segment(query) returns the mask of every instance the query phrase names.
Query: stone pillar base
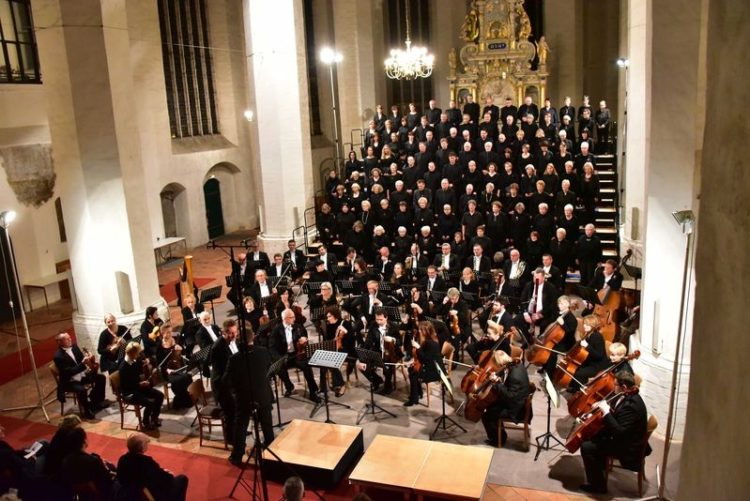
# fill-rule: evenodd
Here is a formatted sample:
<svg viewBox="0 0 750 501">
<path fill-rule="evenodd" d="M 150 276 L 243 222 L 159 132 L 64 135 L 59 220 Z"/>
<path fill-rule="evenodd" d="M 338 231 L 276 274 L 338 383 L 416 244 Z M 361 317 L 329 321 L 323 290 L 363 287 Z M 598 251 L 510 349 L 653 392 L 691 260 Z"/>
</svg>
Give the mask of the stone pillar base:
<svg viewBox="0 0 750 501">
<path fill-rule="evenodd" d="M 100 314 L 82 314 L 78 311 L 73 312 L 73 324 L 75 331 L 78 346 L 89 348 L 94 354 L 98 345 L 99 334 L 105 329 L 104 321 L 104 316 L 109 312 L 104 312 Z M 138 335 L 140 325 L 145 318 L 145 307 L 143 310 L 134 312 L 127 315 L 115 313 L 119 325 L 123 325 L 127 327 L 132 325 L 131 334 L 134 337 Z M 164 320 L 169 320 L 169 311 L 167 302 L 161 297 L 157 302 L 151 305 L 157 307 L 159 312 L 159 317 Z"/>
</svg>

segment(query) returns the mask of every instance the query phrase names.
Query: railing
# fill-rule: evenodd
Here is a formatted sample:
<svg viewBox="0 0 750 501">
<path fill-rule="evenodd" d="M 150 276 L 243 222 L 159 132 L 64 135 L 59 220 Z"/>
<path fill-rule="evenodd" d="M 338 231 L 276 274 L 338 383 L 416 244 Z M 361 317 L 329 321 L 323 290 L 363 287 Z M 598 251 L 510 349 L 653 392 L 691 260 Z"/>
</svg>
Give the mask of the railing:
<svg viewBox="0 0 750 501">
<path fill-rule="evenodd" d="M 350 151 L 355 150 L 355 146 L 359 146 L 361 148 L 364 144 L 364 139 L 365 135 L 364 133 L 364 129 L 358 128 L 354 128 L 356 129 L 351 129 L 350 134 L 350 142 L 348 143 L 350 146 Z M 357 133 L 358 139 L 359 137 L 359 142 L 355 142 L 355 133 Z"/>
<path fill-rule="evenodd" d="M 298 236 L 301 232 L 302 240 L 302 245 L 303 245 L 305 254 L 309 254 L 310 236 L 310 229 L 315 227 L 315 217 L 316 205 L 305 209 L 303 213 L 303 224 L 293 229 L 291 238 L 299 245 L 300 244 Z M 318 194 L 323 192 L 321 192 L 316 192 L 316 198 Z"/>
</svg>

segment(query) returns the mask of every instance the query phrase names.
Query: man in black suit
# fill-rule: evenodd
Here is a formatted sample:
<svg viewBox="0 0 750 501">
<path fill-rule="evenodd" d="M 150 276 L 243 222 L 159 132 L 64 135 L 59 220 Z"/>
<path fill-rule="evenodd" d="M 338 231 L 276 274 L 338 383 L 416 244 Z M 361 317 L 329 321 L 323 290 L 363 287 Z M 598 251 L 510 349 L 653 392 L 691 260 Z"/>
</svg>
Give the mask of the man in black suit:
<svg viewBox="0 0 750 501">
<path fill-rule="evenodd" d="M 361 325 L 356 325 L 357 331 L 365 327 L 363 326 L 369 326 L 373 323 L 375 312 L 377 308 L 386 306 L 391 304 L 392 302 L 385 294 L 379 291 L 379 285 L 377 281 L 373 280 L 369 280 L 366 285 L 367 287 L 367 294 L 362 294 L 359 300 L 359 318 L 362 323 Z"/>
<path fill-rule="evenodd" d="M 374 311 L 374 321 L 369 324 L 367 336 L 363 345 L 364 349 L 377 352 L 382 356 L 384 355 L 384 346 L 386 342 L 394 344 L 397 358 L 401 355 L 400 337 L 397 326 L 389 322 L 386 312 L 382 308 L 378 307 Z M 383 379 L 377 374 L 376 367 L 365 364 L 360 361 L 357 365 L 364 375 L 373 386 L 373 391 L 377 392 L 380 387 L 383 383 Z M 393 365 L 385 365 L 383 368 L 383 375 L 385 382 L 381 394 L 388 394 L 392 393 L 394 386 L 393 382 L 395 373 Z"/>
<path fill-rule="evenodd" d="M 606 287 L 613 291 L 619 291 L 622 286 L 623 278 L 622 274 L 615 270 L 617 266 L 617 262 L 611 259 L 608 259 L 601 268 L 597 269 L 592 280 L 591 281 L 588 286 L 598 292 L 600 290 Z"/>
<path fill-rule="evenodd" d="M 541 268 L 537 268 L 533 274 L 533 280 L 526 285 L 521 295 L 522 304 L 526 306 L 523 315 L 523 319 L 527 325 L 524 331 L 529 331 L 532 325 L 538 326 L 540 332 L 544 332 L 548 325 L 555 320 L 557 312 L 557 300 L 560 293 L 553 284 L 545 280 L 545 271 Z"/>
<path fill-rule="evenodd" d="M 498 420 L 511 418 L 514 422 L 521 422 L 525 416 L 525 403 L 530 391 L 530 384 L 527 371 L 522 363 L 511 366 L 512 360 L 509 354 L 498 350 L 494 355 L 497 362 L 500 366 L 505 367 L 505 378 L 495 375 L 491 376 L 498 399 L 493 405 L 486 409 L 481 418 L 488 437 L 486 444 L 494 446 L 501 446 L 508 437 L 504 430 L 498 443 Z"/>
<path fill-rule="evenodd" d="M 247 266 L 247 273 L 249 273 L 252 278 L 257 270 L 265 270 L 271 265 L 268 255 L 264 252 L 259 250 L 259 243 L 256 241 L 250 241 L 248 247 L 249 252 L 246 254 Z"/>
<path fill-rule="evenodd" d="M 623 467 L 636 470 L 641 467 L 641 452 L 647 431 L 648 416 L 645 404 L 638 391 L 633 374 L 623 371 L 617 373 L 614 394 L 623 393 L 620 397 L 612 402 L 601 401 L 594 405 L 604 413 L 604 428 L 592 439 L 582 443 L 581 454 L 585 467 L 587 483 L 580 486 L 582 490 L 596 494 L 603 494 L 607 493 L 606 469 L 606 459 L 609 455 L 619 460 Z M 650 453 L 650 448 L 647 444 L 645 452 Z"/>
<path fill-rule="evenodd" d="M 373 264 L 373 268 L 381 275 L 383 280 L 389 280 L 393 272 L 393 268 L 394 264 L 390 257 L 390 249 L 386 246 L 382 246 L 378 251 L 378 257 Z"/>
<path fill-rule="evenodd" d="M 426 110 L 425 114 L 427 117 L 429 125 L 433 127 L 439 122 L 442 111 L 437 105 L 435 99 L 431 99 L 428 104 L 429 108 Z"/>
<path fill-rule="evenodd" d="M 471 312 L 468 305 L 457 288 L 449 288 L 442 302 L 438 307 L 438 313 L 443 317 L 442 319 L 448 326 L 452 326 L 452 319 L 454 316 L 458 318 L 458 327 L 459 333 L 451 332 L 452 336 L 450 341 L 453 345 L 456 353 L 458 353 L 463 343 L 469 343 L 474 341 L 471 324 Z"/>
<path fill-rule="evenodd" d="M 212 323 L 211 313 L 207 311 L 203 311 L 198 315 L 199 321 L 199 325 L 196 332 L 197 341 L 201 348 L 205 348 L 214 344 L 221 336 L 221 332 L 218 326 Z"/>
<path fill-rule="evenodd" d="M 447 274 L 456 274 L 460 272 L 460 265 L 458 256 L 452 253 L 452 251 L 450 243 L 443 243 L 441 246 L 441 254 L 435 256 L 433 264 L 438 270 Z M 437 289 L 441 291 L 446 289 Z"/>
<path fill-rule="evenodd" d="M 245 294 L 253 281 L 253 274 L 254 270 L 248 267 L 247 254 L 245 253 L 241 253 L 237 256 L 237 260 L 232 262 L 233 278 L 238 272 L 241 279 L 240 294 Z M 241 298 L 237 296 L 236 292 L 234 287 L 231 287 L 227 295 L 227 297 L 237 309 L 241 304 Z"/>
<path fill-rule="evenodd" d="M 255 281 L 250 289 L 249 294 L 253 299 L 257 307 L 265 306 L 265 302 L 267 302 L 269 297 L 276 293 L 277 291 L 267 278 L 267 274 L 265 269 L 258 269 L 255 273 Z"/>
<path fill-rule="evenodd" d="M 304 272 L 306 263 L 306 259 L 304 253 L 296 248 L 296 241 L 291 238 L 288 242 L 288 250 L 283 255 L 283 260 L 285 264 L 290 263 L 292 266 L 291 271 L 292 277 L 299 278 Z"/>
<path fill-rule="evenodd" d="M 580 283 L 585 284 L 589 284 L 593 280 L 596 267 L 602 258 L 602 246 L 601 241 L 595 233 L 595 226 L 592 224 L 586 224 L 584 233 L 578 240 L 576 244 L 576 260 L 579 266 L 581 276 Z"/>
<path fill-rule="evenodd" d="M 270 335 L 269 349 L 275 359 L 286 357 L 285 369 L 280 372 L 279 376 L 284 384 L 285 388 L 284 396 L 290 396 L 294 390 L 294 386 L 289 377 L 288 368 L 298 368 L 302 371 L 308 386 L 309 399 L 316 403 L 321 402 L 318 393 L 318 387 L 311 369 L 306 359 L 297 358 L 297 347 L 307 342 L 307 332 L 303 326 L 295 323 L 295 313 L 290 309 L 284 309 L 281 314 L 281 322 L 273 329 Z"/>
<path fill-rule="evenodd" d="M 485 98 L 485 105 L 482 111 L 482 116 L 488 113 L 490 114 L 490 120 L 492 124 L 497 124 L 500 116 L 500 111 L 499 107 L 494 104 L 492 95 L 487 95 Z"/>
<path fill-rule="evenodd" d="M 477 342 L 468 346 L 466 350 L 475 364 L 477 363 L 481 354 L 497 345 L 496 350 L 501 350 L 508 354 L 511 354 L 511 340 L 510 336 L 504 336 L 509 333 L 512 326 L 512 317 L 510 313 L 505 310 L 505 303 L 501 300 L 495 300 L 492 304 L 491 308 L 487 308 L 480 317 L 479 322 L 486 334 L 480 338 Z"/>
<path fill-rule="evenodd" d="M 268 277 L 274 277 L 274 282 L 280 278 L 286 271 L 287 265 L 284 261 L 281 253 L 275 253 L 273 257 L 273 262 L 266 271 Z"/>
<path fill-rule="evenodd" d="M 505 261 L 503 265 L 503 272 L 509 288 L 507 296 L 519 297 L 525 285 L 530 278 L 531 270 L 527 267 L 526 262 L 521 260 L 520 252 L 516 249 L 512 249 L 510 253 L 510 259 Z"/>
<path fill-rule="evenodd" d="M 257 408 L 259 421 L 263 434 L 263 442 L 267 447 L 274 439 L 274 435 L 272 419 L 272 410 L 273 400 L 267 372 L 271 365 L 271 354 L 266 348 L 253 344 L 253 332 L 248 332 L 250 346 L 231 356 L 227 367 L 225 379 L 231 390 L 234 398 L 235 414 L 232 452 L 228 460 L 236 466 L 240 466 L 246 449 L 246 435 L 253 407 Z"/>
<path fill-rule="evenodd" d="M 447 286 L 445 280 L 438 276 L 437 268 L 433 265 L 427 266 L 427 274 L 421 281 L 421 285 L 429 298 L 433 291 L 447 291 Z"/>
<path fill-rule="evenodd" d="M 518 111 L 517 107 L 513 105 L 512 98 L 510 97 L 506 97 L 505 102 L 503 106 L 500 110 L 500 119 L 504 125 L 506 122 L 506 116 L 512 116 L 515 122 L 516 116 L 517 118 Z"/>
<path fill-rule="evenodd" d="M 465 103 L 463 107 L 463 114 L 469 115 L 471 122 L 475 124 L 478 123 L 479 117 L 480 108 L 478 103 L 473 102 L 473 97 L 471 93 L 468 93 L 465 97 Z"/>
<path fill-rule="evenodd" d="M 562 273 L 553 263 L 553 258 L 551 254 L 545 253 L 542 257 L 542 268 L 545 274 L 546 280 L 557 288 L 560 292 L 564 291 L 565 277 Z"/>
<path fill-rule="evenodd" d="M 234 400 L 231 390 L 231 386 L 225 377 L 227 367 L 230 357 L 238 351 L 236 340 L 238 329 L 237 321 L 228 319 L 223 322 L 221 336 L 213 344 L 210 351 L 209 358 L 211 368 L 210 373 L 211 386 L 215 400 L 223 410 L 227 440 L 233 443 L 235 429 L 234 424 L 235 413 Z"/>
<path fill-rule="evenodd" d="M 128 437 L 127 442 L 128 452 L 119 458 L 117 466 L 117 480 L 130 495 L 131 499 L 142 496 L 142 490 L 146 487 L 156 501 L 185 501 L 188 484 L 188 478 L 184 475 L 175 475 L 159 466 L 155 460 L 146 454 L 150 438 L 144 434 L 135 432 Z"/>
<path fill-rule="evenodd" d="M 470 268 L 477 276 L 481 273 L 489 273 L 491 270 L 491 262 L 487 256 L 483 255 L 484 251 L 482 246 L 478 243 L 473 245 L 473 255 L 466 259 L 465 266 Z"/>
<path fill-rule="evenodd" d="M 59 381 L 57 389 L 57 397 L 59 401 L 65 402 L 65 391 L 75 392 L 81 414 L 85 419 L 94 419 L 95 412 L 103 408 L 106 377 L 102 374 L 91 372 L 87 364 L 93 360 L 93 355 L 91 354 L 85 356 L 78 346 L 73 343 L 69 334 L 64 332 L 57 335 L 58 349 L 55 354 L 53 360 L 59 374 Z M 87 392 L 87 384 L 93 384 L 91 391 Z"/>
</svg>

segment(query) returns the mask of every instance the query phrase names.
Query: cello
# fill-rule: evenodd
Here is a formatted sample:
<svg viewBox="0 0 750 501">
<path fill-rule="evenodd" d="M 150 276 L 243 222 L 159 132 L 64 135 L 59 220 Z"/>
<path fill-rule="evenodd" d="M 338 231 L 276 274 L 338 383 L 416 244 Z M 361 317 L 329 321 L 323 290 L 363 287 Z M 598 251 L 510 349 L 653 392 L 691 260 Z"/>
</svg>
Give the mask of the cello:
<svg viewBox="0 0 750 501">
<path fill-rule="evenodd" d="M 556 321 L 551 323 L 529 347 L 526 353 L 527 362 L 542 367 L 547 363 L 552 352 L 564 355 L 564 353 L 554 350 L 554 346 L 561 341 L 562 341 L 565 335 L 565 329 Z"/>
<path fill-rule="evenodd" d="M 466 393 L 467 397 L 464 413 L 464 417 L 473 422 L 478 422 L 481 418 L 485 410 L 497 401 L 498 395 L 494 388 L 493 375 L 497 376 L 519 362 L 518 360 L 513 360 L 509 363 L 502 366 L 498 363 L 494 355 L 495 351 L 491 351 L 489 357 L 485 361 L 485 369 L 482 380 L 477 379 L 475 382 L 475 388 L 471 391 Z M 504 382 L 505 376 L 501 379 L 501 383 Z"/>
<path fill-rule="evenodd" d="M 572 432 L 566 441 L 565 448 L 571 453 L 578 451 L 584 441 L 590 440 L 598 434 L 604 427 L 604 414 L 600 408 L 597 407 L 578 418 L 581 422 L 580 426 Z M 637 393 L 640 390 L 636 387 L 632 387 L 602 400 L 609 402 L 620 396 Z"/>
<path fill-rule="evenodd" d="M 589 356 L 589 352 L 582 344 L 583 339 L 575 344 L 557 363 L 553 379 L 553 383 L 556 388 L 561 389 L 567 388 L 575 377 L 576 372 Z M 585 382 L 581 382 L 583 385 Z"/>
<path fill-rule="evenodd" d="M 467 395 L 475 391 L 490 374 L 497 371 L 497 365 L 494 361 L 494 353 L 505 339 L 518 333 L 515 327 L 511 327 L 508 333 L 502 334 L 490 350 L 486 350 L 480 354 L 476 365 L 469 371 L 464 376 L 461 382 L 461 388 Z"/>
<path fill-rule="evenodd" d="M 606 398 L 614 391 L 616 382 L 615 373 L 620 366 L 627 361 L 637 359 L 640 355 L 640 351 L 636 351 L 631 354 L 612 366 L 598 374 L 591 383 L 585 386 L 568 401 L 568 411 L 571 416 L 577 417 L 589 412 L 595 403 Z"/>
</svg>

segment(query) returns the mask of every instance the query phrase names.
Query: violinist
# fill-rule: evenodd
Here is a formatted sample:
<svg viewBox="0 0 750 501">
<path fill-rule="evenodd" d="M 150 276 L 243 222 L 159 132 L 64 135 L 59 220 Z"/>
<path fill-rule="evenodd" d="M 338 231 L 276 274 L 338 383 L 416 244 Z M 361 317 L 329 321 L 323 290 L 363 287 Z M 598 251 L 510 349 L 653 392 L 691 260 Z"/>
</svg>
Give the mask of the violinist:
<svg viewBox="0 0 750 501">
<path fill-rule="evenodd" d="M 252 277 L 254 273 L 257 281 L 257 271 L 266 270 L 271 264 L 267 254 L 259 249 L 259 243 L 256 241 L 251 241 L 248 246 L 249 251 L 246 255 L 247 269 L 247 273 Z"/>
<path fill-rule="evenodd" d="M 408 369 L 410 386 L 409 398 L 403 405 L 407 407 L 416 405 L 422 397 L 422 384 L 440 380 L 438 368 L 445 373 L 446 371 L 443 363 L 441 349 L 437 334 L 431 322 L 427 321 L 421 321 L 418 325 L 418 335 L 419 339 L 411 339 L 411 351 L 414 362 Z M 417 361 L 420 367 L 417 370 Z"/>
<path fill-rule="evenodd" d="M 396 296 L 401 304 L 402 303 L 407 293 L 408 288 L 412 283 L 410 278 L 405 273 L 404 268 L 402 263 L 398 262 L 394 264 L 393 273 L 388 282 L 394 287 Z"/>
<path fill-rule="evenodd" d="M 572 393 L 576 392 L 580 387 L 580 383 L 587 384 L 589 380 L 601 371 L 609 367 L 611 364 L 606 352 L 604 339 L 598 329 L 600 324 L 598 316 L 593 315 L 589 315 L 583 318 L 583 334 L 582 339 L 578 342 L 588 351 L 588 356 L 580 367 L 575 373 L 575 377 L 568 387 L 568 391 Z"/>
<path fill-rule="evenodd" d="M 393 347 L 396 359 L 400 359 L 402 356 L 400 345 L 400 338 L 397 326 L 389 323 L 387 313 L 380 307 L 374 309 L 374 321 L 369 327 L 367 336 L 362 348 L 372 351 L 379 352 L 385 359 L 386 351 L 386 343 Z M 383 374 L 386 382 L 376 373 L 376 367 L 369 366 L 359 361 L 357 365 L 363 374 L 373 386 L 373 391 L 377 392 L 380 387 L 384 383 L 383 389 L 379 393 L 385 395 L 392 393 L 394 388 L 393 381 L 395 373 L 393 365 L 385 365 L 383 369 Z"/>
<path fill-rule="evenodd" d="M 376 280 L 371 280 L 366 283 L 367 292 L 360 297 L 359 304 L 359 309 L 360 319 L 365 328 L 374 322 L 374 313 L 376 309 L 390 304 L 389 298 L 383 293 L 379 291 L 379 284 Z"/>
<path fill-rule="evenodd" d="M 530 384 L 527 371 L 522 363 L 512 365 L 512 357 L 502 350 L 497 350 L 494 355 L 497 365 L 502 369 L 502 374 L 493 374 L 489 377 L 493 383 L 493 390 L 498 397 L 495 403 L 488 407 L 482 416 L 482 420 L 488 439 L 484 442 L 493 446 L 503 445 L 507 438 L 507 434 L 503 429 L 500 442 L 498 442 L 498 423 L 500 419 L 511 419 L 516 422 L 522 421 L 525 416 L 525 403 L 530 391 Z"/>
<path fill-rule="evenodd" d="M 230 357 L 239 351 L 236 340 L 238 332 L 238 326 L 236 321 L 232 319 L 227 319 L 223 323 L 220 337 L 212 345 L 209 357 L 211 369 L 210 374 L 211 386 L 215 400 L 222 410 L 224 415 L 226 433 L 228 442 L 233 442 L 235 410 L 235 403 L 230 384 L 225 375 Z"/>
<path fill-rule="evenodd" d="M 172 404 L 175 409 L 188 408 L 193 406 L 192 400 L 187 390 L 188 386 L 192 383 L 192 377 L 184 370 L 180 370 L 185 364 L 185 359 L 183 356 L 183 347 L 175 341 L 170 324 L 163 324 L 160 330 L 161 334 L 161 341 L 157 347 L 157 360 L 160 365 L 160 369 L 163 380 L 168 381 L 174 394 L 174 398 Z"/>
<path fill-rule="evenodd" d="M 286 309 L 292 309 L 295 313 L 295 323 L 302 325 L 306 322 L 306 318 L 302 313 L 301 307 L 295 303 L 295 299 L 290 288 L 280 288 L 278 300 L 275 309 L 275 318 L 280 318 L 282 312 Z"/>
<path fill-rule="evenodd" d="M 426 318 L 424 318 L 429 312 L 429 304 L 426 295 L 417 287 L 412 287 L 410 294 L 410 308 L 411 322 L 415 323 L 415 324 Z"/>
<path fill-rule="evenodd" d="M 252 297 L 248 296 L 243 299 L 243 307 L 244 309 L 246 326 L 250 328 L 253 333 L 259 333 L 261 322 L 261 318 L 263 315 L 263 310 L 256 308 L 255 303 Z"/>
<path fill-rule="evenodd" d="M 148 357 L 141 357 L 141 345 L 137 342 L 130 341 L 126 347 L 125 356 L 119 368 L 121 396 L 126 402 L 140 405 L 144 409 L 143 424 L 143 430 L 152 430 L 158 428 L 161 424 L 159 416 L 164 397 L 163 392 L 153 388 L 149 378 L 144 378 L 144 373 L 147 368 Z"/>
<path fill-rule="evenodd" d="M 325 311 L 320 311 L 330 306 L 338 306 L 338 302 L 333 290 L 333 286 L 331 282 L 327 281 L 321 282 L 320 293 L 309 298 L 308 303 L 310 308 L 313 313 L 313 318 L 316 322 L 319 332 L 324 330 L 319 323 L 325 316 Z"/>
<path fill-rule="evenodd" d="M 587 482 L 580 487 L 583 491 L 595 494 L 606 494 L 607 490 L 605 469 L 606 458 L 610 456 L 619 460 L 623 467 L 636 470 L 641 466 L 641 449 L 647 429 L 647 410 L 644 402 L 639 394 L 633 374 L 621 371 L 616 374 L 615 394 L 621 394 L 610 403 L 605 400 L 595 403 L 594 407 L 600 409 L 603 414 L 604 428 L 590 440 L 584 441 L 581 446 L 581 455 L 584 463 Z M 647 455 L 651 449 L 647 447 Z"/>
<path fill-rule="evenodd" d="M 442 316 L 445 323 L 449 326 L 457 326 L 458 332 L 453 332 L 451 343 L 458 353 L 463 343 L 474 342 L 471 325 L 471 316 L 469 307 L 457 288 L 450 288 L 447 292 L 442 303 L 438 307 L 438 311 Z"/>
<path fill-rule="evenodd" d="M 77 344 L 73 343 L 71 336 L 65 331 L 56 336 L 58 348 L 54 355 L 53 360 L 59 374 L 59 381 L 57 389 L 57 397 L 61 402 L 65 402 L 65 392 L 75 392 L 81 415 L 87 419 L 94 419 L 94 413 L 106 407 L 104 402 L 106 378 L 103 374 L 97 373 L 91 370 L 93 355 L 89 354 L 84 354 Z M 92 385 L 90 393 L 86 390 L 88 383 Z"/>
<path fill-rule="evenodd" d="M 115 316 L 110 313 L 104 317 L 106 328 L 100 333 L 97 350 L 100 357 L 100 363 L 102 370 L 110 373 L 116 371 L 120 362 L 120 347 L 132 337 L 127 327 L 118 325 Z"/>
<path fill-rule="evenodd" d="M 146 307 L 145 318 L 140 327 L 140 333 L 145 355 L 149 357 L 154 357 L 156 353 L 157 341 L 151 339 L 153 333 L 155 335 L 155 328 L 163 323 L 159 316 L 158 309 L 153 306 Z"/>
<path fill-rule="evenodd" d="M 200 324 L 198 328 L 197 335 L 198 342 L 201 348 L 204 348 L 210 346 L 219 339 L 221 332 L 218 326 L 212 323 L 212 318 L 211 313 L 207 311 L 203 311 L 198 316 Z"/>
<path fill-rule="evenodd" d="M 336 340 L 337 351 L 346 352 L 349 360 L 357 360 L 356 345 L 356 340 L 354 328 L 351 322 L 347 320 L 343 320 L 340 309 L 336 306 L 328 306 L 325 310 L 325 318 L 326 322 L 323 340 Z M 340 370 L 332 370 L 332 375 L 333 389 L 337 397 L 341 396 L 345 393 L 346 387 Z M 326 378 L 327 369 L 321 367 L 320 372 L 320 385 L 323 389 L 327 383 Z M 355 363 L 347 363 L 347 375 L 349 375 L 354 371 Z"/>
<path fill-rule="evenodd" d="M 316 403 L 320 402 L 317 383 L 315 381 L 311 367 L 307 363 L 307 359 L 297 357 L 298 349 L 302 348 L 307 341 L 307 332 L 305 328 L 295 322 L 296 318 L 295 312 L 289 308 L 281 312 L 281 322 L 272 331 L 270 335 L 269 348 L 274 359 L 286 357 L 285 369 L 280 372 L 279 376 L 285 386 L 285 397 L 291 396 L 294 390 L 294 386 L 288 375 L 288 368 L 298 368 L 302 371 L 308 386 L 310 400 Z"/>
<path fill-rule="evenodd" d="M 192 348 L 197 342 L 195 336 L 199 323 L 197 320 L 199 314 L 204 311 L 204 307 L 202 303 L 197 303 L 194 294 L 187 294 L 183 300 L 184 306 L 181 311 L 183 319 L 183 326 L 181 332 L 187 353 L 192 352 Z"/>
<path fill-rule="evenodd" d="M 274 281 L 278 279 L 284 275 L 286 266 L 283 261 L 283 257 L 281 253 L 275 253 L 273 256 L 273 262 L 267 269 L 267 277 L 273 277 Z"/>
</svg>

